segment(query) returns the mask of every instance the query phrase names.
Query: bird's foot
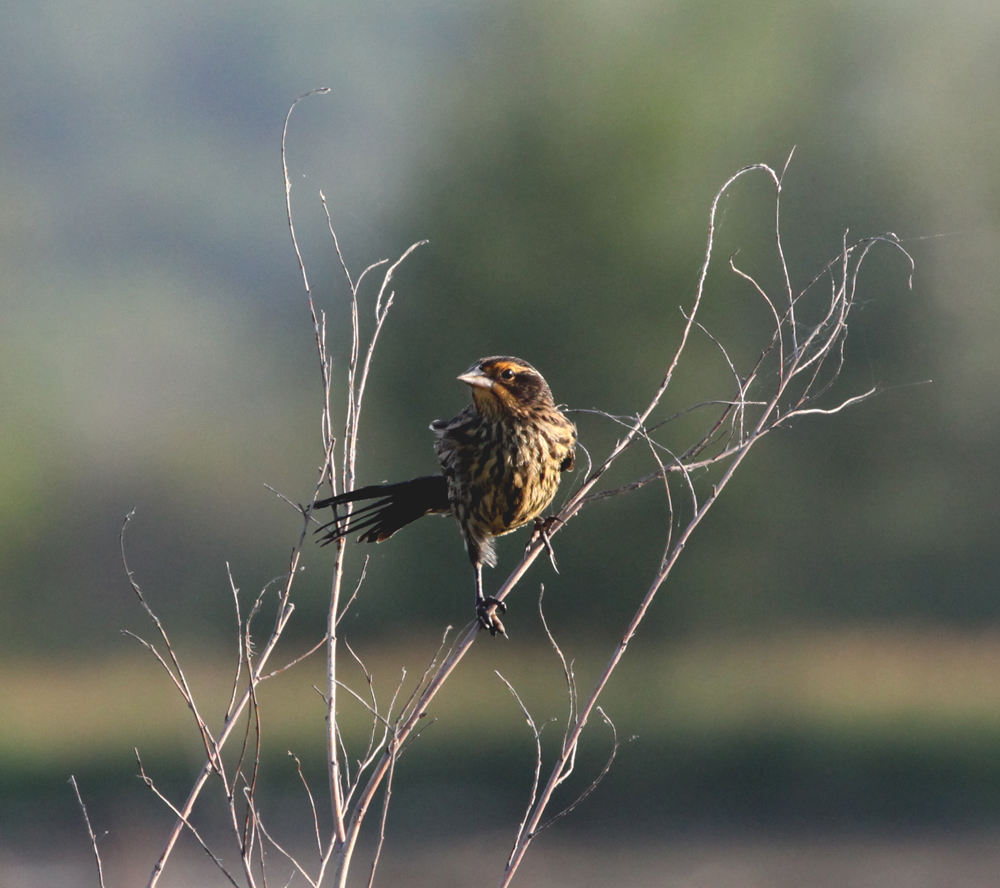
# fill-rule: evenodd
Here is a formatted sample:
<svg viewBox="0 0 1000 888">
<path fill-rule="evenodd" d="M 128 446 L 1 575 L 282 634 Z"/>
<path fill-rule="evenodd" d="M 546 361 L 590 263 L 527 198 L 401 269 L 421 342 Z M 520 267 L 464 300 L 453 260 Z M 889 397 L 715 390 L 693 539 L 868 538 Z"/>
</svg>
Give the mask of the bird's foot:
<svg viewBox="0 0 1000 888">
<path fill-rule="evenodd" d="M 544 518 L 538 517 L 534 519 L 534 527 L 526 549 L 531 547 L 541 537 L 548 554 L 552 567 L 557 574 L 559 573 L 554 552 L 550 538 L 550 532 L 554 526 L 560 522 L 560 518 L 556 515 L 552 515 Z"/>
<path fill-rule="evenodd" d="M 482 628 L 489 630 L 490 634 L 494 636 L 498 634 L 507 637 L 506 631 L 498 615 L 506 614 L 506 605 L 501 601 L 491 596 L 477 600 L 476 607 L 477 620 Z"/>
</svg>

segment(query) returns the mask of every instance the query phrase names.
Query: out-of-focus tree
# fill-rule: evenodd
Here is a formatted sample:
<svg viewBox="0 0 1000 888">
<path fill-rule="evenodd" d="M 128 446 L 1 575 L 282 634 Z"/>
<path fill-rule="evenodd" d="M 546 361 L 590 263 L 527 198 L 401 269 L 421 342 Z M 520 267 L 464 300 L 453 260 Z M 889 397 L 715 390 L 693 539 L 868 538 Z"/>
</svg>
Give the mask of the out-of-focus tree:
<svg viewBox="0 0 1000 888">
<path fill-rule="evenodd" d="M 289 144 L 295 201 L 315 281 L 337 276 L 316 194 L 324 188 L 351 262 L 365 262 L 425 236 L 432 242 L 406 269 L 382 364 L 371 381 L 371 452 L 359 467 L 365 481 L 433 468 L 428 419 L 454 414 L 465 394 L 448 378 L 482 355 L 507 351 L 533 360 L 568 404 L 628 413 L 648 397 L 642 386 L 676 331 L 702 255 L 707 205 L 720 183 L 745 162 L 781 164 L 795 145 L 783 206 L 789 264 L 801 281 L 837 249 L 842 233 L 898 232 L 918 260 L 914 292 L 902 291 L 895 258 L 871 267 L 853 343 L 867 354 L 853 364 L 887 391 L 814 438 L 807 422 L 766 444 L 713 521 L 655 617 L 676 628 L 835 618 L 990 620 L 996 613 L 995 459 L 1000 417 L 989 395 L 997 380 L 997 179 L 998 11 L 983 3 L 826 2 L 404 4 L 389 8 L 346 4 L 174 5 L 99 3 L 84 8 L 52 0 L 0 13 L 4 178 L 0 198 L 3 238 L 0 381 L 4 418 L 0 452 L 0 636 L 9 647 L 109 643 L 126 594 L 115 549 L 117 527 L 134 504 L 133 562 L 178 617 L 197 612 L 199 632 L 226 625 L 225 560 L 248 586 L 275 573 L 295 518 L 263 485 L 305 497 L 319 459 L 308 325 L 283 224 L 277 137 L 288 100 L 318 84 L 333 90 L 298 119 Z M 453 603 L 415 565 L 418 550 L 453 565 L 456 588 L 465 567 L 448 528 L 430 523 L 375 553 L 372 578 L 434 619 L 451 617 Z M 752 258 L 768 237 L 767 201 L 748 184 L 721 208 L 720 248 Z M 559 546 L 593 551 L 609 531 L 583 523 Z M 660 506 L 650 491 L 645 519 L 616 529 L 640 545 Z M 616 607 L 595 564 L 593 614 Z M 393 619 L 374 594 L 358 625 Z M 727 531 L 750 516 L 757 533 L 735 542 Z M 581 417 L 581 431 L 595 439 L 614 431 Z M 720 273 L 712 286 L 738 289 L 743 284 Z M 721 333 L 742 320 L 709 316 Z M 678 391 L 696 397 L 700 380 L 691 378 Z"/>
</svg>

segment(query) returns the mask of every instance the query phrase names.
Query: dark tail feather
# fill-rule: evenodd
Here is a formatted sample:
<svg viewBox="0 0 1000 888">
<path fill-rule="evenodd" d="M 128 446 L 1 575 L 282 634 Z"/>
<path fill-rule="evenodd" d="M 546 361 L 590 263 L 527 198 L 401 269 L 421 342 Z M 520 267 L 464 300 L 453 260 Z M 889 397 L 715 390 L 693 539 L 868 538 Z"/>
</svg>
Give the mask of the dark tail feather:
<svg viewBox="0 0 1000 888">
<path fill-rule="evenodd" d="M 316 502 L 315 508 L 319 509 L 367 500 L 376 500 L 354 510 L 350 516 L 339 516 L 316 530 L 327 534 L 322 539 L 323 546 L 357 531 L 365 531 L 358 538 L 358 542 L 380 542 L 390 537 L 402 527 L 429 513 L 450 512 L 447 483 L 443 475 L 433 475 L 393 484 L 367 486 Z"/>
</svg>

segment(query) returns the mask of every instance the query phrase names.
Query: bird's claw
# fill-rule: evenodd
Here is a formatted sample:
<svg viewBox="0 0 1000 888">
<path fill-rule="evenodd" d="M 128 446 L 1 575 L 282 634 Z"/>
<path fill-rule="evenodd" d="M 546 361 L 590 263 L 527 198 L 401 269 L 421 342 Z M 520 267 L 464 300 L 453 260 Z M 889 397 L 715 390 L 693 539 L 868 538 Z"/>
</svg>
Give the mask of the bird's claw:
<svg viewBox="0 0 1000 888">
<path fill-rule="evenodd" d="M 491 596 L 477 600 L 476 608 L 477 620 L 482 628 L 489 630 L 490 634 L 494 636 L 499 634 L 507 638 L 507 634 L 499 616 L 506 613 L 506 605 L 502 601 Z"/>
<path fill-rule="evenodd" d="M 532 541 L 539 535 L 547 535 L 550 530 L 561 521 L 558 515 L 550 515 L 543 518 L 539 516 L 534 519 L 534 527 L 532 537 Z"/>
<path fill-rule="evenodd" d="M 545 547 L 555 573 L 559 573 L 553 548 L 551 543 L 550 532 L 553 527 L 560 522 L 560 518 L 556 515 L 552 515 L 544 518 L 538 517 L 534 518 L 534 527 L 526 549 L 531 547 L 540 537 Z"/>
</svg>

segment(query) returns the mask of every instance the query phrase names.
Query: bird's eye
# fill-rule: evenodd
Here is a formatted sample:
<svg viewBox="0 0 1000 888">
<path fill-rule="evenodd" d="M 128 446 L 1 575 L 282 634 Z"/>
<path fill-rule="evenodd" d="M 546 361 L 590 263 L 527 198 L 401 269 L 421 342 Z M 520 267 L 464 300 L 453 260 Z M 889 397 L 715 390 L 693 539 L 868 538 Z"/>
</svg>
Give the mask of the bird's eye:
<svg viewBox="0 0 1000 888">
<path fill-rule="evenodd" d="M 501 378 L 508 381 L 513 379 L 516 375 L 514 370 L 510 368 L 506 368 L 500 374 Z"/>
</svg>

